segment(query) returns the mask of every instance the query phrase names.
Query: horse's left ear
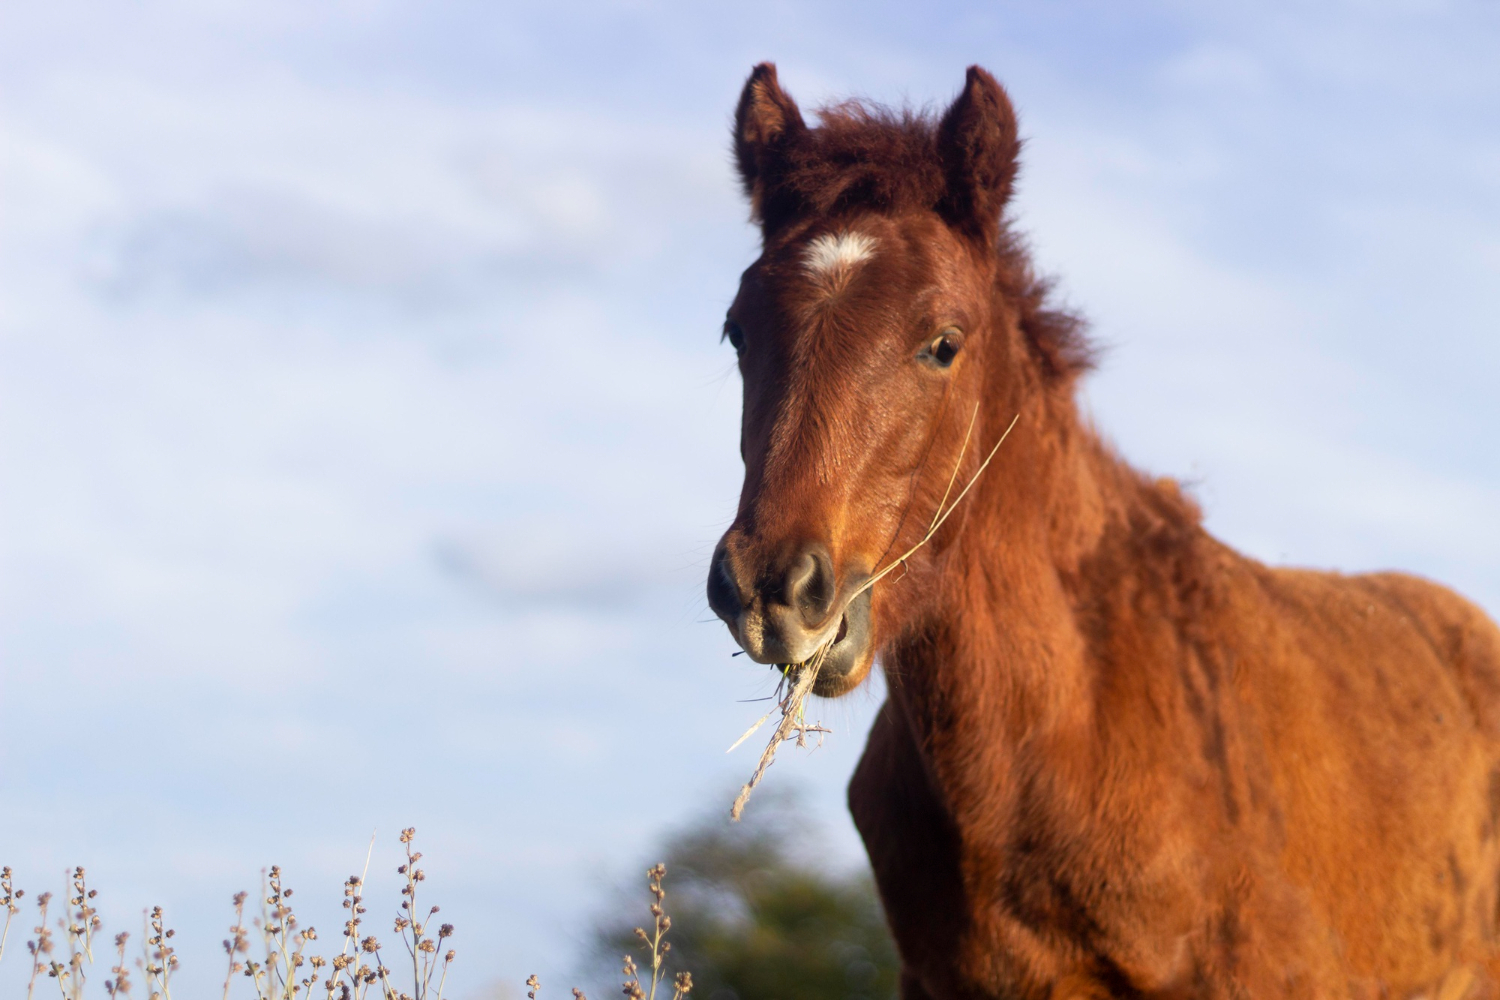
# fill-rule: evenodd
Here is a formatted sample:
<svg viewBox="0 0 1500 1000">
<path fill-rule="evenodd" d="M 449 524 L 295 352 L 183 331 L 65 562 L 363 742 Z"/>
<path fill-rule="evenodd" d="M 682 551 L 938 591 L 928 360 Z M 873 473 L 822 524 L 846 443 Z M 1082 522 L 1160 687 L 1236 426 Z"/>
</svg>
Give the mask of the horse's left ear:
<svg viewBox="0 0 1500 1000">
<path fill-rule="evenodd" d="M 946 189 L 938 208 L 951 224 L 988 242 L 996 237 L 1002 211 L 1011 194 L 1016 171 L 1020 143 L 1014 109 L 1004 89 L 987 71 L 976 65 L 968 68 L 964 89 L 944 115 L 938 127 L 937 144 L 946 177 Z"/>
</svg>

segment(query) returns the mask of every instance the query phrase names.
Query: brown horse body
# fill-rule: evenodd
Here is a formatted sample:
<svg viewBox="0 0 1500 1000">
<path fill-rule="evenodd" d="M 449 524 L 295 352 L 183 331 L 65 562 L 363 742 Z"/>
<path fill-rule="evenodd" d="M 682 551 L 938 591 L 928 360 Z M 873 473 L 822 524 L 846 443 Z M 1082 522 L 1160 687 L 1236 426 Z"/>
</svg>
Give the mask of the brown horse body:
<svg viewBox="0 0 1500 1000">
<path fill-rule="evenodd" d="M 726 327 L 745 377 L 745 493 L 710 573 L 710 602 L 752 656 L 769 663 L 800 659 L 831 642 L 819 694 L 839 694 L 862 681 L 878 650 L 890 689 L 848 793 L 903 960 L 905 998 L 1117 996 L 1492 996 L 1500 865 L 1500 631 L 1474 606 L 1434 584 L 1395 574 L 1356 576 L 1267 568 L 1212 539 L 1173 482 L 1147 480 L 1117 459 L 1078 415 L 1072 390 L 1088 358 L 1076 321 L 1053 311 L 1002 219 L 1018 148 L 1009 100 L 987 73 L 971 68 L 965 90 L 939 123 L 848 105 L 825 110 L 820 128 L 808 128 L 767 65 L 752 74 L 737 114 L 736 154 L 766 239 L 762 256 L 746 273 Z M 1016 428 L 952 518 L 897 571 L 861 594 L 862 582 L 923 535 L 955 476 L 961 487 L 1013 417 Z"/>
</svg>

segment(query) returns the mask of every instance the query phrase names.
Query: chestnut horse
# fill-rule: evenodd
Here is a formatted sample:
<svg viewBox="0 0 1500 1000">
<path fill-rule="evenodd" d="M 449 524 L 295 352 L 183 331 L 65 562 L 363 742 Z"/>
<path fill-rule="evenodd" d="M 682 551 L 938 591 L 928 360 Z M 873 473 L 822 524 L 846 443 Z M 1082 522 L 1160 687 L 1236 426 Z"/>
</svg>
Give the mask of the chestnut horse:
<svg viewBox="0 0 1500 1000">
<path fill-rule="evenodd" d="M 890 690 L 848 792 L 902 961 L 905 1000 L 1011 997 L 1493 997 L 1500 837 L 1500 631 L 1473 605 L 1433 583 L 1394 573 L 1352 576 L 1264 566 L 1212 538 L 1175 482 L 1145 477 L 1119 459 L 1080 415 L 1073 391 L 1091 356 L 1079 320 L 1054 308 L 1005 217 L 1021 145 L 1007 93 L 978 66 L 940 119 L 852 102 L 825 108 L 811 127 L 765 63 L 752 72 L 735 113 L 734 155 L 763 237 L 762 255 L 745 271 L 725 324 L 744 382 L 741 450 L 746 472 L 738 513 L 711 560 L 708 599 L 740 645 L 759 663 L 799 663 L 830 642 L 815 693 L 835 697 L 861 684 L 878 655 Z M 955 474 L 960 488 L 1014 418 L 1014 430 L 952 518 L 898 570 L 868 589 L 863 583 L 925 535 Z"/>
</svg>

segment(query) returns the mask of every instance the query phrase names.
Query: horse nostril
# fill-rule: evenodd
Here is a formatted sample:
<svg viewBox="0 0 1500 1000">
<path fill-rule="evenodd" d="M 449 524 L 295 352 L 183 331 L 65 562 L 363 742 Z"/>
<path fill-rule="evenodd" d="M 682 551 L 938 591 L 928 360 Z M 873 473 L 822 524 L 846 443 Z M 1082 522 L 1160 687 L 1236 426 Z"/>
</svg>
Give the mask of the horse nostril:
<svg viewBox="0 0 1500 1000">
<path fill-rule="evenodd" d="M 727 549 L 720 547 L 711 561 L 707 584 L 707 595 L 710 607 L 715 613 L 727 622 L 735 621 L 742 609 L 742 604 L 737 586 L 729 562 Z"/>
<path fill-rule="evenodd" d="M 785 582 L 784 599 L 786 604 L 797 611 L 806 626 L 811 628 L 823 623 L 833 605 L 835 586 L 833 569 L 829 554 L 820 546 L 812 546 L 805 550 L 789 569 Z"/>
</svg>

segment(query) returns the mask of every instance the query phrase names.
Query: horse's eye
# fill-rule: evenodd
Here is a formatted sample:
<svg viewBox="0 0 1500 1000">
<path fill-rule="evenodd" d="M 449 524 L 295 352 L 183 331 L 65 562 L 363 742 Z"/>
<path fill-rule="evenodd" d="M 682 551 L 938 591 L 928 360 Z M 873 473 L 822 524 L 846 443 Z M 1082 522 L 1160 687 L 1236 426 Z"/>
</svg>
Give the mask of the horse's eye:
<svg viewBox="0 0 1500 1000">
<path fill-rule="evenodd" d="M 745 339 L 743 331 L 737 323 L 732 320 L 726 320 L 723 330 L 723 339 L 727 340 L 738 353 L 743 353 L 745 346 Z"/>
<path fill-rule="evenodd" d="M 922 347 L 917 356 L 920 361 L 937 368 L 949 368 L 962 345 L 962 333 L 956 329 L 949 328 Z"/>
</svg>

